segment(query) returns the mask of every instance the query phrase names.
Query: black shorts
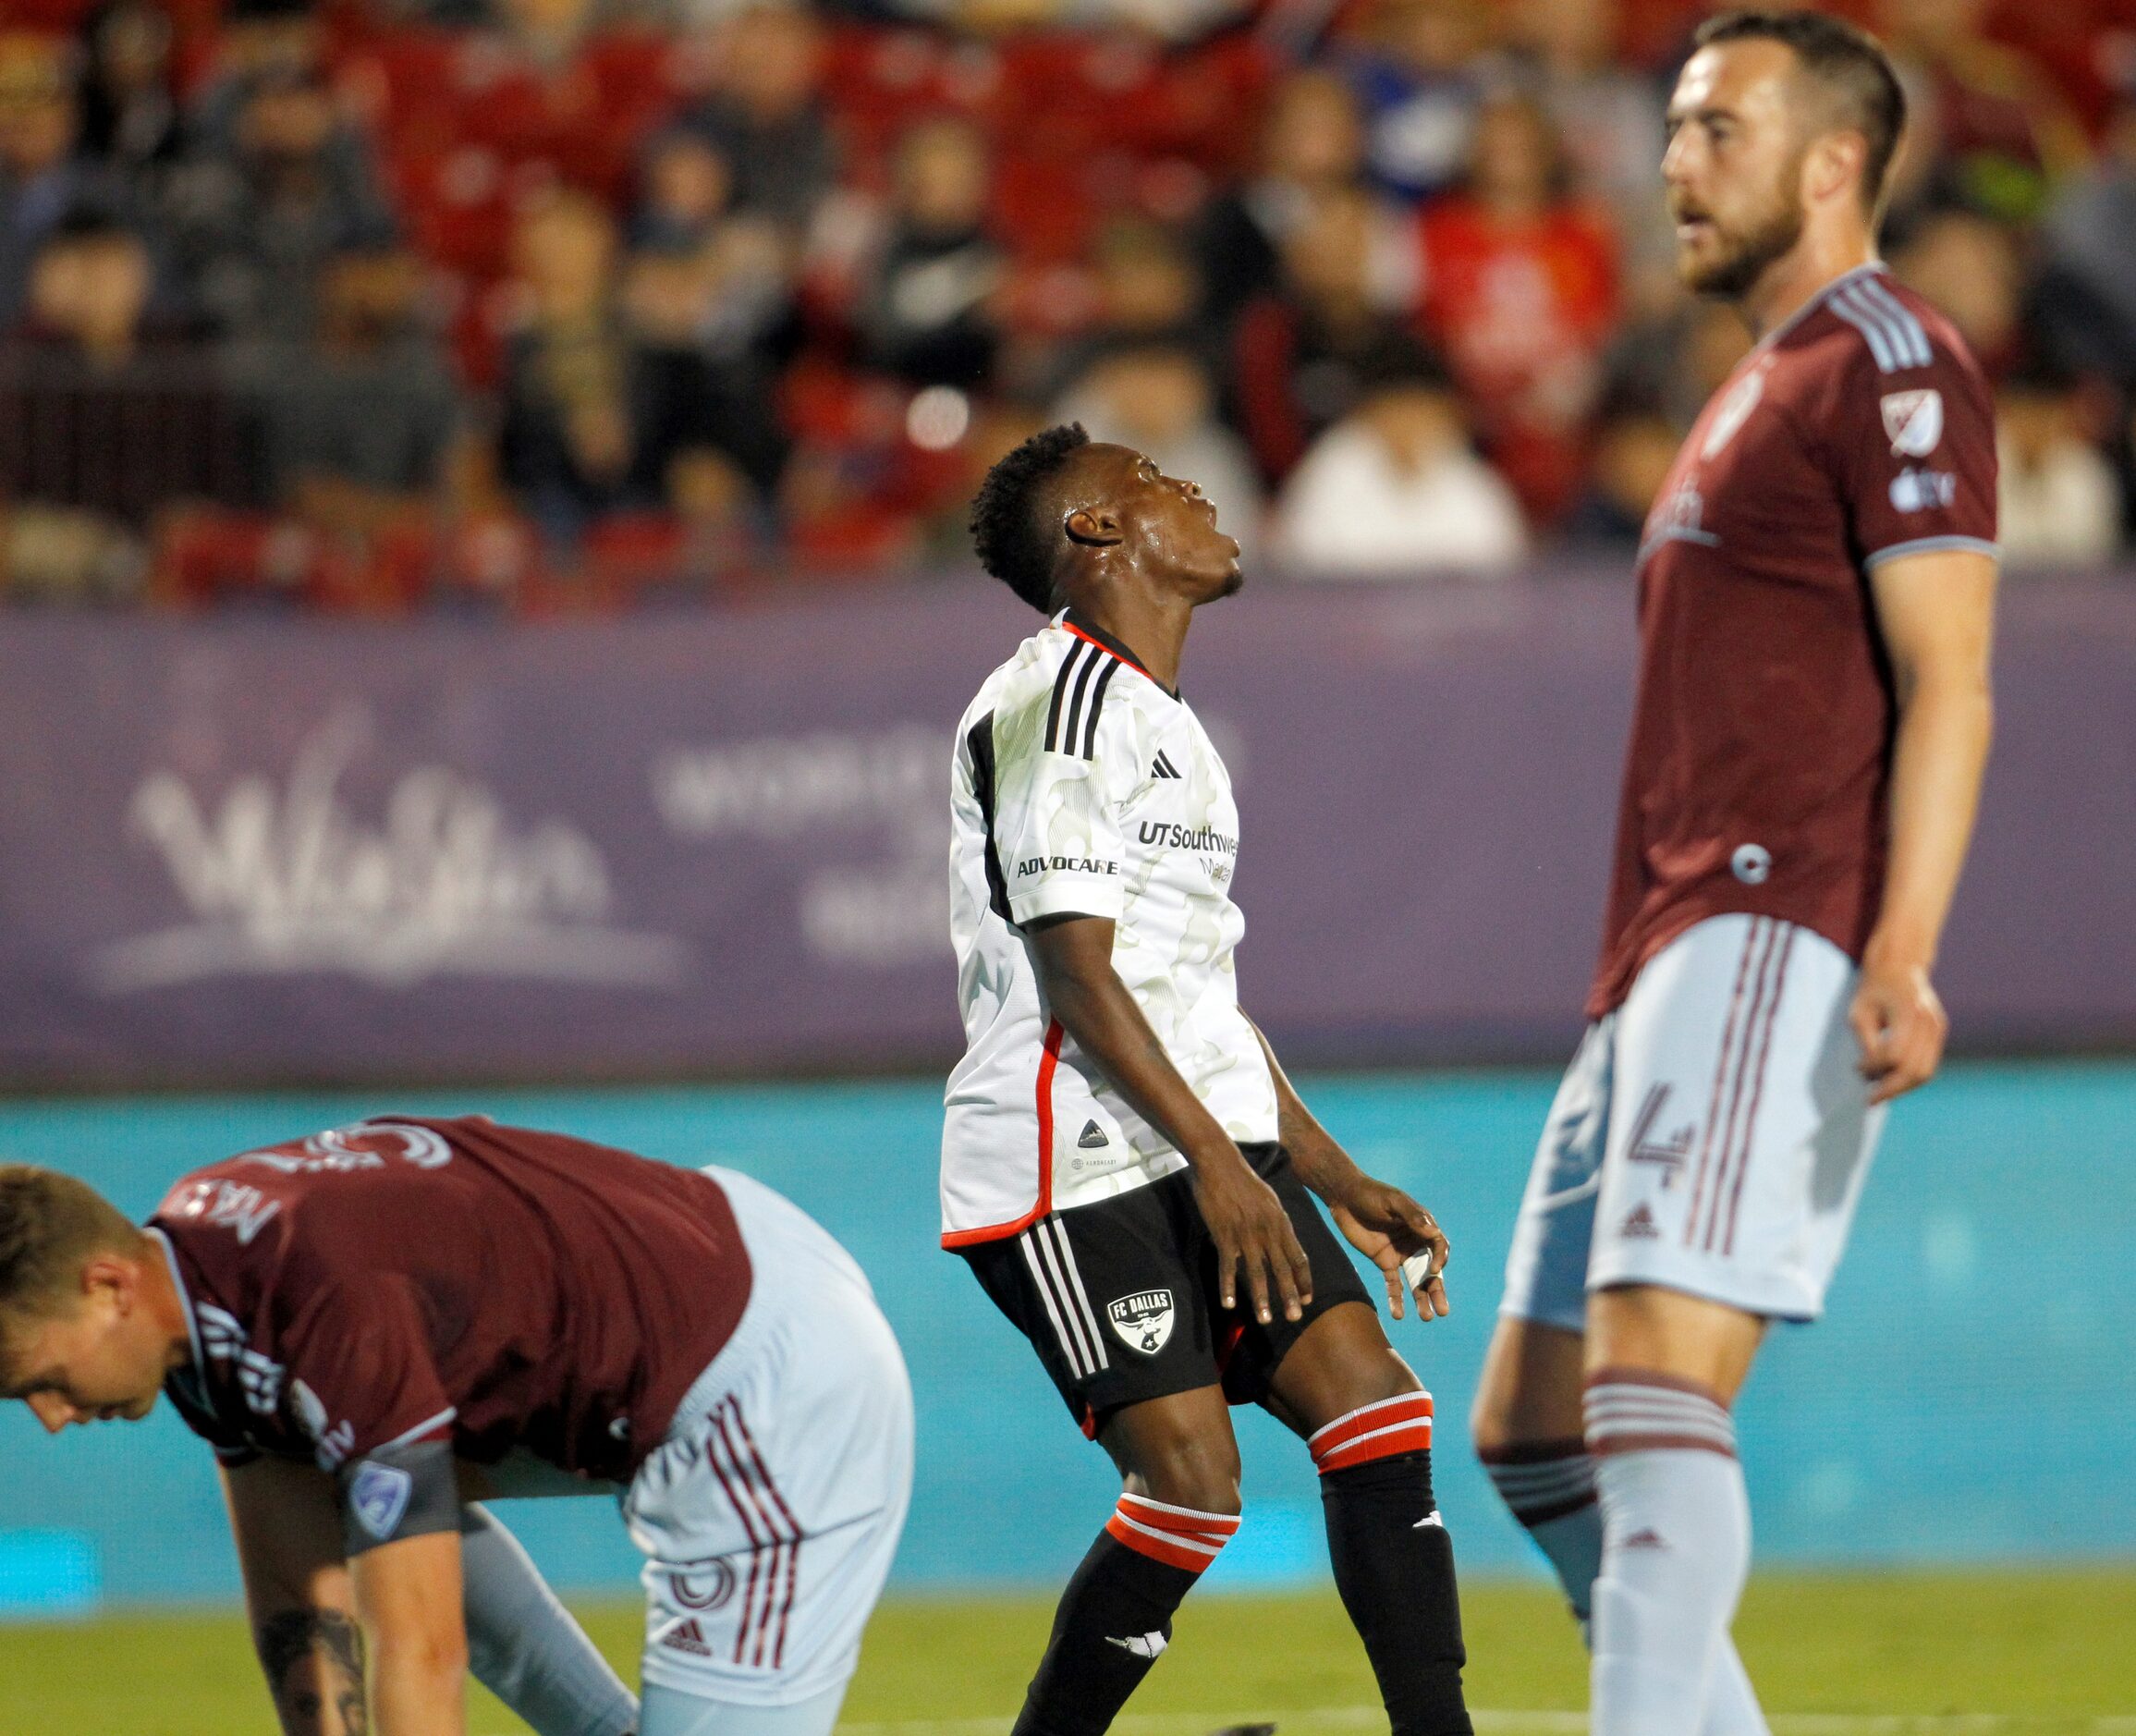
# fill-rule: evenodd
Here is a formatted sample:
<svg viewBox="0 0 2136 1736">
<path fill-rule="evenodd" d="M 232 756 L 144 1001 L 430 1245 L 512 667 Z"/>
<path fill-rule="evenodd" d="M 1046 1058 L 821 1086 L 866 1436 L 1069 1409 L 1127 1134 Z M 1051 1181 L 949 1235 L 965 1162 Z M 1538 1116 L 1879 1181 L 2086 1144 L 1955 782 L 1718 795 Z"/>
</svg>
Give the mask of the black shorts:
<svg viewBox="0 0 2136 1736">
<path fill-rule="evenodd" d="M 1220 1383 L 1232 1404 L 1259 1403 L 1281 1361 L 1309 1325 L 1330 1308 L 1347 1301 L 1373 1304 L 1349 1258 L 1278 1144 L 1242 1145 L 1249 1165 L 1277 1192 L 1312 1268 L 1312 1300 L 1294 1324 L 1279 1313 L 1266 1326 L 1253 1319 L 1242 1273 L 1235 1310 L 1223 1309 L 1217 1286 L 1216 1248 L 1194 1199 L 1190 1173 L 1184 1170 L 1113 1198 L 1050 1215 L 1017 1235 L 958 1249 L 993 1301 L 1028 1338 L 1078 1423 L 1093 1437 L 1106 1414 L 1125 1405 Z"/>
</svg>

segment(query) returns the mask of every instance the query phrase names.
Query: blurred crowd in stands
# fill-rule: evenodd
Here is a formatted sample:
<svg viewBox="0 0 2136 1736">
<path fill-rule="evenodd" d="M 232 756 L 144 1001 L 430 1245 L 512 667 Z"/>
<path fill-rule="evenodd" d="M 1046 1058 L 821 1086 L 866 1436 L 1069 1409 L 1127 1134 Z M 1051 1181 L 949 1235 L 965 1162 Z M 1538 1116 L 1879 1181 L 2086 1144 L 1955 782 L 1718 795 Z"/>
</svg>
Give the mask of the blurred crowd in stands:
<svg viewBox="0 0 2136 1736">
<path fill-rule="evenodd" d="M 14 598 L 183 604 L 262 596 L 366 612 L 455 598 L 560 608 L 963 564 L 967 502 L 988 463 L 1031 431 L 1070 418 L 1203 483 L 1260 568 L 1298 575 L 1489 575 L 1574 550 L 1622 567 L 1682 431 L 1750 342 L 1734 313 L 1678 291 L 1658 188 L 1662 103 L 1702 7 L 1680 0 L 4 0 L 0 52 L 0 588 Z M 1914 104 L 1885 242 L 1894 268 L 1951 314 L 1997 384 L 2005 538 L 2013 567 L 2110 567 L 2127 544 L 2136 373 L 2136 0 L 1865 0 L 1851 11 L 1893 46 Z"/>
</svg>

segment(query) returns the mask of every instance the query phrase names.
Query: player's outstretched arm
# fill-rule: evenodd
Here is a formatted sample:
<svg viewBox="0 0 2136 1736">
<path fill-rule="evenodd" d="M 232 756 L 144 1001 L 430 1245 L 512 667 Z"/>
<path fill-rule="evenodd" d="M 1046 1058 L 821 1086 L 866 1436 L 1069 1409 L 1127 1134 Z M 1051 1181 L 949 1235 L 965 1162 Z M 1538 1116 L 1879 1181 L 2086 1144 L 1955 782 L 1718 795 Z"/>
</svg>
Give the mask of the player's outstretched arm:
<svg viewBox="0 0 2136 1736">
<path fill-rule="evenodd" d="M 1885 1102 L 1927 1081 L 1940 1063 L 1948 1022 L 1930 978 L 1940 938 L 1971 836 L 1992 727 L 1989 668 L 1996 565 L 1985 553 L 1940 550 L 1898 556 L 1873 568 L 1871 583 L 1881 634 L 1893 668 L 1898 714 L 1890 790 L 1888 869 L 1883 902 L 1865 951 L 1850 1019 L 1874 1102 Z"/>
<path fill-rule="evenodd" d="M 1420 1319 L 1426 1321 L 1451 1312 L 1442 1276 L 1451 1247 L 1434 1217 L 1407 1193 L 1363 1172 L 1304 1105 L 1258 1025 L 1254 1031 L 1265 1055 L 1277 1096 L 1279 1137 L 1300 1180 L 1327 1204 L 1341 1233 L 1384 1272 L 1392 1315 L 1403 1318 L 1405 1290 L 1413 1290 Z M 1429 1264 L 1412 1265 L 1422 1255 Z"/>
<path fill-rule="evenodd" d="M 459 1533 L 450 1530 L 403 1538 L 356 1555 L 349 1567 L 355 1599 L 372 1657 L 373 1719 L 371 1736 L 465 1736 L 464 1700 L 468 1664 Z"/>
<path fill-rule="evenodd" d="M 344 1555 L 337 1497 L 331 1478 L 310 1465 L 262 1458 L 222 1472 L 256 1651 L 285 1736 L 319 1736 L 323 1730 L 363 1730 L 369 1726 L 362 1640 Z"/>
<path fill-rule="evenodd" d="M 1167 1139 L 1190 1164 L 1198 1203 L 1219 1253 L 1222 1303 L 1235 1307 L 1237 1271 L 1243 1265 L 1253 1314 L 1263 1323 L 1272 1320 L 1272 1293 L 1288 1319 L 1298 1320 L 1312 1296 L 1310 1265 L 1275 1192 L 1253 1173 L 1238 1148 L 1178 1072 L 1111 962 L 1116 925 L 1110 918 L 1068 914 L 1027 923 L 1025 935 L 1045 1006 L 1135 1111 Z"/>
</svg>

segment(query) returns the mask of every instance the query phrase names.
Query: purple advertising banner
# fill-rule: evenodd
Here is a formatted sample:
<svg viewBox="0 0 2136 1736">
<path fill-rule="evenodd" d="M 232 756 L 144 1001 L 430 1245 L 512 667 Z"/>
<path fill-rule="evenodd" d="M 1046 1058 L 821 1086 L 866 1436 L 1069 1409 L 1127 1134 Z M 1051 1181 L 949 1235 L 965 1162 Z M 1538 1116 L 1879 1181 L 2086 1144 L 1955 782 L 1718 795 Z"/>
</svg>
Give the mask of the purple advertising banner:
<svg viewBox="0 0 2136 1736">
<path fill-rule="evenodd" d="M 952 726 L 981 679 L 1036 622 L 997 586 L 960 578 L 746 609 L 527 625 L 445 618 L 380 626 L 256 617 L 192 621 L 19 615 L 0 621 L 0 1079 L 16 1085 L 578 1078 L 941 1065 L 960 1045 L 946 920 L 946 799 Z M 1232 766 L 1241 805 L 1242 992 L 1251 1009 L 1298 1057 L 1329 1063 L 1559 1056 L 1571 1039 L 1594 950 L 1632 671 L 1631 593 L 1622 582 L 1559 578 L 1491 587 L 1266 589 L 1209 611 L 1190 641 L 1182 685 Z M 2012 583 L 1998 641 L 1999 737 L 1981 829 L 1940 972 L 1959 1041 L 1969 1047 L 2136 1043 L 2136 593 L 2110 584 Z"/>
</svg>

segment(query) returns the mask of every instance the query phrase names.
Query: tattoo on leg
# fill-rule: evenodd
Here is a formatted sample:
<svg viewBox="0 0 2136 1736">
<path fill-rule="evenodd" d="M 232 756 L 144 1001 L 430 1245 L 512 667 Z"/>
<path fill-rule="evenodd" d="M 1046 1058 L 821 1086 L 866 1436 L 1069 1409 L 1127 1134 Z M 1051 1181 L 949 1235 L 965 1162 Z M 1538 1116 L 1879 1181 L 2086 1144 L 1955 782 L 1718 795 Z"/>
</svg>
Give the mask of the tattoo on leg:
<svg viewBox="0 0 2136 1736">
<path fill-rule="evenodd" d="M 366 1736 L 369 1726 L 363 1675 L 363 1650 L 360 1630 L 353 1620 L 338 1610 L 306 1608 L 287 1611 L 262 1621 L 255 1632 L 256 1646 L 286 1736 Z"/>
</svg>

